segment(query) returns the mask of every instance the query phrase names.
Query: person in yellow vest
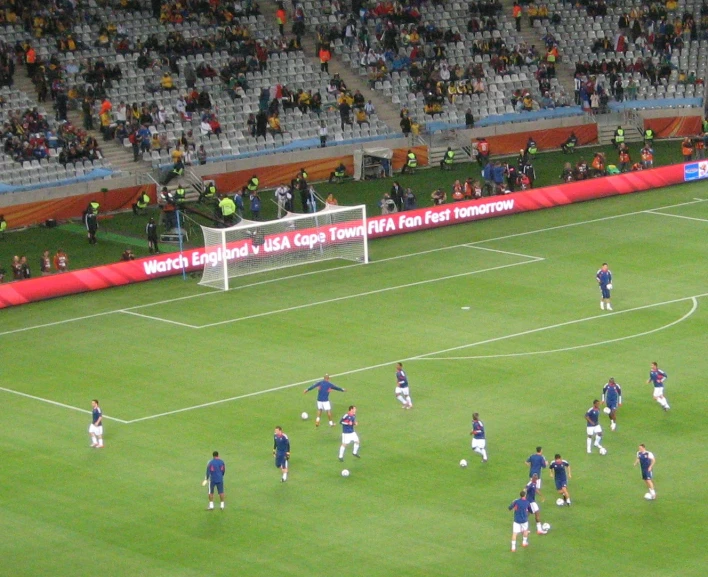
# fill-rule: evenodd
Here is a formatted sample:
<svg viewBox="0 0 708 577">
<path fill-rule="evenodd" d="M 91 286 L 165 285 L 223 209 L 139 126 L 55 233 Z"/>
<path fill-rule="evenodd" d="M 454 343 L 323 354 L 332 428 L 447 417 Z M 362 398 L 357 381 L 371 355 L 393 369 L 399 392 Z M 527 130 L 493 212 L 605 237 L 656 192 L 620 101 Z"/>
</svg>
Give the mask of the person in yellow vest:
<svg viewBox="0 0 708 577">
<path fill-rule="evenodd" d="M 255 173 L 242 189 L 242 194 L 248 193 L 249 195 L 254 193 L 258 190 L 259 184 L 259 179 Z"/>
<path fill-rule="evenodd" d="M 91 213 L 97 215 L 99 211 L 100 208 L 100 204 L 95 200 L 93 200 L 89 202 L 85 211 L 87 213 Z"/>
<path fill-rule="evenodd" d="M 224 224 L 228 226 L 233 225 L 236 211 L 236 205 L 230 197 L 226 196 L 222 196 L 219 202 L 218 207 L 222 217 Z"/>
<path fill-rule="evenodd" d="M 454 161 L 455 153 L 449 146 L 443 158 L 440 162 L 440 170 L 452 170 L 452 166 Z"/>
<path fill-rule="evenodd" d="M 655 134 L 653 130 L 654 129 L 648 128 L 644 131 L 644 142 L 646 146 L 652 147 L 655 135 Z"/>
<path fill-rule="evenodd" d="M 211 202 L 212 200 L 216 199 L 217 195 L 217 188 L 214 181 L 212 180 L 203 186 L 199 194 L 198 203 L 203 203 L 201 202 L 207 201 Z"/>
<path fill-rule="evenodd" d="M 409 149 L 407 153 L 406 159 L 406 163 L 404 165 L 402 169 L 402 174 L 409 173 L 414 173 L 417 166 L 417 158 L 416 154 Z"/>
<path fill-rule="evenodd" d="M 4 240 L 5 238 L 5 232 L 7 229 L 7 223 L 5 219 L 4 215 L 0 215 L 0 240 Z"/>
<path fill-rule="evenodd" d="M 180 182 L 174 192 L 174 197 L 177 208 L 182 208 L 186 202 L 186 190 Z"/>
<path fill-rule="evenodd" d="M 613 139 L 611 141 L 615 147 L 615 148 L 619 149 L 620 145 L 625 142 L 625 134 L 624 129 L 619 125 L 615 131 Z"/>
<path fill-rule="evenodd" d="M 145 211 L 150 202 L 150 198 L 146 191 L 142 190 L 139 194 L 136 201 L 132 206 L 133 213 L 136 215 Z"/>
<path fill-rule="evenodd" d="M 346 166 L 341 162 L 334 170 L 330 175 L 329 180 L 330 183 L 334 182 L 341 183 L 344 179 L 346 175 Z"/>
</svg>

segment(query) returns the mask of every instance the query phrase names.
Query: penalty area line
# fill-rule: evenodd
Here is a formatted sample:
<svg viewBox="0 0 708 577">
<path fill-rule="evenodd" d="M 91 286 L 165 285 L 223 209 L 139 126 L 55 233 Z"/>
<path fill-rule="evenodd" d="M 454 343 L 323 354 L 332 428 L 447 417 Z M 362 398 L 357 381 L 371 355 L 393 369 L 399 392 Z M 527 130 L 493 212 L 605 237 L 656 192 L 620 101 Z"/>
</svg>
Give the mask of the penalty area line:
<svg viewBox="0 0 708 577">
<path fill-rule="evenodd" d="M 26 398 L 38 401 L 55 406 L 91 415 L 92 411 L 48 399 L 22 392 L 10 389 L 4 387 L 0 387 L 0 391 Z M 124 424 L 128 424 L 129 421 L 106 415 L 102 415 L 104 419 L 113 421 Z"/>
<path fill-rule="evenodd" d="M 678 218 L 688 220 L 701 222 L 708 223 L 708 219 L 701 218 L 695 217 L 691 217 L 683 215 L 672 214 L 668 213 L 660 212 L 657 210 L 647 210 L 646 213 L 656 215 L 668 217 Z"/>
<path fill-rule="evenodd" d="M 541 355 L 572 351 L 615 343 L 649 335 L 659 332 L 674 326 L 684 321 L 694 314 L 698 307 L 698 301 L 695 296 L 691 300 L 693 304 L 692 308 L 680 318 L 660 327 L 639 333 L 613 339 L 592 343 L 550 350 L 503 354 L 468 356 L 442 357 L 428 357 L 415 359 L 423 361 L 448 361 L 471 360 L 494 359 L 519 357 Z M 595 318 L 605 318 L 609 315 L 603 315 Z"/>
<path fill-rule="evenodd" d="M 158 321 L 192 329 L 198 329 L 198 326 L 158 317 L 135 312 L 131 310 L 122 310 L 121 313 L 143 318 L 155 321 Z"/>
</svg>

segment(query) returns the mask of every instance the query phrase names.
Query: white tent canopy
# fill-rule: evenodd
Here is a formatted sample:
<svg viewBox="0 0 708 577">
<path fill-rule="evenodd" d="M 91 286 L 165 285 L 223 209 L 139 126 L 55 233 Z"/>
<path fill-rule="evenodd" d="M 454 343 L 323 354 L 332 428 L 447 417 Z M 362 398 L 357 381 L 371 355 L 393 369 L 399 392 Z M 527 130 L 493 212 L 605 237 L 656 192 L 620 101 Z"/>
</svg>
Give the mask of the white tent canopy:
<svg viewBox="0 0 708 577">
<path fill-rule="evenodd" d="M 364 148 L 359 150 L 354 151 L 353 156 L 354 176 L 354 180 L 362 180 L 368 178 L 377 178 L 381 176 L 392 176 L 392 163 L 393 151 L 388 148 Z"/>
</svg>

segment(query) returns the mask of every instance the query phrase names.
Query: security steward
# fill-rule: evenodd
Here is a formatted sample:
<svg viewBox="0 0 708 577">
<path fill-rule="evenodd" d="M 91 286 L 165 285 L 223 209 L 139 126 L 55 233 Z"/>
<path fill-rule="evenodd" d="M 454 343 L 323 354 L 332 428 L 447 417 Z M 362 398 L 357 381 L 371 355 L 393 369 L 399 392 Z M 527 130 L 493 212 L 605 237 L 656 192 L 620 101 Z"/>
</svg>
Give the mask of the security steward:
<svg viewBox="0 0 708 577">
<path fill-rule="evenodd" d="M 538 151 L 537 144 L 533 138 L 529 137 L 527 141 L 526 149 L 526 153 L 529 159 L 533 160 Z"/>
<path fill-rule="evenodd" d="M 455 153 L 449 146 L 443 158 L 440 162 L 440 170 L 451 170 L 454 161 Z"/>
<path fill-rule="evenodd" d="M 150 198 L 146 191 L 142 190 L 138 196 L 136 202 L 132 206 L 133 214 L 137 215 L 142 212 L 146 209 L 150 202 Z"/>
<path fill-rule="evenodd" d="M 245 195 L 248 192 L 249 196 L 257 191 L 259 186 L 259 181 L 258 176 L 254 174 L 243 188 L 242 191 Z"/>
<path fill-rule="evenodd" d="M 198 203 L 206 202 L 210 202 L 216 199 L 217 195 L 217 188 L 213 180 L 207 183 L 202 189 L 199 194 Z"/>
<path fill-rule="evenodd" d="M 7 229 L 7 223 L 5 219 L 4 215 L 0 215 L 0 240 L 4 240 L 5 238 L 5 232 Z"/>
<path fill-rule="evenodd" d="M 572 154 L 574 151 L 578 141 L 577 136 L 572 131 L 568 138 L 561 146 L 562 150 L 564 154 Z"/>
<path fill-rule="evenodd" d="M 409 149 L 407 153 L 406 162 L 402 169 L 402 174 L 409 173 L 414 173 L 417 166 L 417 158 L 416 154 Z"/>
<path fill-rule="evenodd" d="M 97 211 L 93 212 L 91 209 L 91 202 L 88 208 L 84 213 L 84 223 L 87 230 L 87 236 L 89 244 L 94 245 L 97 243 L 96 235 L 98 228 Z"/>
<path fill-rule="evenodd" d="M 655 136 L 653 129 L 649 128 L 647 128 L 644 132 L 644 142 L 646 146 L 653 147 L 653 143 Z"/>
<path fill-rule="evenodd" d="M 341 183 L 344 179 L 346 175 L 346 167 L 341 161 L 340 164 L 336 167 L 334 171 L 330 173 L 329 180 L 330 183 L 334 182 Z"/>
<path fill-rule="evenodd" d="M 178 209 L 181 209 L 186 203 L 186 190 L 180 182 L 174 192 L 174 197 L 175 203 Z"/>
<path fill-rule="evenodd" d="M 615 131 L 612 142 L 615 148 L 619 149 L 620 145 L 625 142 L 625 134 L 624 129 L 619 125 Z"/>
<path fill-rule="evenodd" d="M 226 196 L 221 196 L 219 202 L 218 206 L 224 225 L 229 226 L 233 225 L 236 212 L 236 205 L 230 197 Z"/>
</svg>

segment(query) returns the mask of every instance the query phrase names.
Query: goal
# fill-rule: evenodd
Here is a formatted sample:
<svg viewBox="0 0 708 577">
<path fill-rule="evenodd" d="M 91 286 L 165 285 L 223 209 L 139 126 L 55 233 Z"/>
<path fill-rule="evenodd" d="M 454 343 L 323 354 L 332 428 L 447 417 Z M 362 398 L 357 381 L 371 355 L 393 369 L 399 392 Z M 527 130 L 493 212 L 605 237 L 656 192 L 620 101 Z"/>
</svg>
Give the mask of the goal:
<svg viewBox="0 0 708 577">
<path fill-rule="evenodd" d="M 304 264 L 339 259 L 361 263 L 368 263 L 366 210 L 364 205 L 345 207 L 328 205 L 325 209 L 315 213 L 305 214 L 289 214 L 278 220 L 261 222 L 244 220 L 232 227 L 220 229 L 202 226 L 205 248 L 199 259 L 204 268 L 200 284 L 222 290 L 229 290 L 229 279 Z"/>
</svg>

